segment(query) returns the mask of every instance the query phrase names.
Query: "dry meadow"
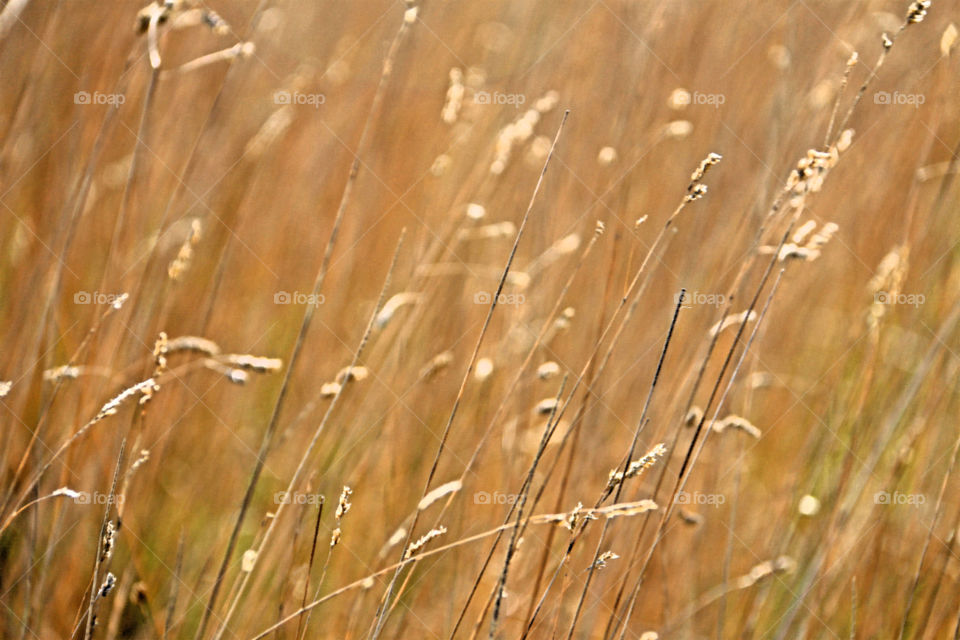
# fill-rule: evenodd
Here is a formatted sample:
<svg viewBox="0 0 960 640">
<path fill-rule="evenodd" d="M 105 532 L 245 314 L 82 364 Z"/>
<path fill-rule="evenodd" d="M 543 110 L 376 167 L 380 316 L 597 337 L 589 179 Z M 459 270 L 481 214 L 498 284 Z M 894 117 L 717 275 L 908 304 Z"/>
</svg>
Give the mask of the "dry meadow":
<svg viewBox="0 0 960 640">
<path fill-rule="evenodd" d="M 960 33 L 956 0 L 457 1 L 350 0 L 5 0 L 0 27 L 0 637 L 13 639 L 592 638 L 948 639 L 960 637 L 960 427 Z"/>
</svg>

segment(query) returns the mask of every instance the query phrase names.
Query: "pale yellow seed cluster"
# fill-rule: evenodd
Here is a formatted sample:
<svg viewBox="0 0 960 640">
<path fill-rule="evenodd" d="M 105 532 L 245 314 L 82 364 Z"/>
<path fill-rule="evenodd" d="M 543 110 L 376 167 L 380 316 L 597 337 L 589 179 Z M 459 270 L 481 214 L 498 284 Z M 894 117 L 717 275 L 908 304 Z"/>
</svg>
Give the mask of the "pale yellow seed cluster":
<svg viewBox="0 0 960 640">
<path fill-rule="evenodd" d="M 459 480 L 455 480 L 446 483 L 427 493 L 418 504 L 418 510 L 422 511 L 426 509 L 441 498 L 452 493 L 458 492 L 462 487 L 462 482 Z"/>
<path fill-rule="evenodd" d="M 829 171 L 838 163 L 840 153 L 848 148 L 852 139 L 853 131 L 848 129 L 841 133 L 837 143 L 833 144 L 824 151 L 813 149 L 809 149 L 806 155 L 798 161 L 796 168 L 789 176 L 786 185 L 786 189 L 791 195 L 791 204 L 795 207 L 799 207 L 807 193 L 819 192 Z"/>
<path fill-rule="evenodd" d="M 867 319 L 868 326 L 872 331 L 876 331 L 881 320 L 887 312 L 889 300 L 894 299 L 901 293 L 909 265 L 909 248 L 905 245 L 898 245 L 885 255 L 879 265 L 876 273 L 868 284 L 868 291 L 873 297 L 873 301 L 870 307 Z"/>
<path fill-rule="evenodd" d="M 341 536 L 341 526 L 343 518 L 352 506 L 350 499 L 353 490 L 350 487 L 345 485 L 340 495 L 335 515 L 336 526 L 331 536 L 330 547 L 336 546 L 340 540 Z"/>
<path fill-rule="evenodd" d="M 477 361 L 474 374 L 476 380 L 481 381 L 486 380 L 493 372 L 495 367 L 492 359 L 488 357 L 484 357 Z"/>
<path fill-rule="evenodd" d="M 98 592 L 98 597 L 102 598 L 107 596 L 114 588 L 116 583 L 116 579 L 113 573 L 109 572 L 108 571 L 107 575 Z"/>
<path fill-rule="evenodd" d="M 338 372 L 335 379 L 341 385 L 351 381 L 362 381 L 369 377 L 370 372 L 368 368 L 364 366 L 353 366 L 351 367 L 345 367 Z"/>
<path fill-rule="evenodd" d="M 168 339 L 166 333 L 161 331 L 155 343 L 153 354 L 155 363 L 154 374 L 155 378 L 163 374 L 167 368 Z"/>
<path fill-rule="evenodd" d="M 619 555 L 612 551 L 609 550 L 602 553 L 597 559 L 593 566 L 596 570 L 604 569 L 609 561 L 615 560 L 620 558 Z"/>
<path fill-rule="evenodd" d="M 150 451 L 146 449 L 142 449 L 139 456 L 130 467 L 127 473 L 128 477 L 134 473 L 137 469 L 149 460 L 150 455 Z"/>
<path fill-rule="evenodd" d="M 658 509 L 658 505 L 652 500 L 648 499 L 644 499 L 636 502 L 625 503 L 621 503 L 598 509 L 592 510 L 593 517 L 602 516 L 607 519 L 611 519 L 621 517 L 629 517 L 649 512 Z"/>
<path fill-rule="evenodd" d="M 558 318 L 556 318 L 552 327 L 551 332 L 544 340 L 545 343 L 548 343 L 554 338 L 556 334 L 569 328 L 572 320 L 575 316 L 575 309 L 572 307 L 568 307 L 563 310 Z"/>
<path fill-rule="evenodd" d="M 911 24 L 920 23 L 926 15 L 928 10 L 932 3 L 931 0 L 917 0 L 910 5 L 907 15 L 907 22 Z"/>
<path fill-rule="evenodd" d="M 960 36 L 956 25 L 951 22 L 944 31 L 941 37 L 940 44 L 941 56 L 946 57 L 950 56 Z"/>
<path fill-rule="evenodd" d="M 171 280 L 175 281 L 179 281 L 183 274 L 187 269 L 193 257 L 195 248 L 201 238 L 202 225 L 198 218 L 191 221 L 191 229 L 190 233 L 183 243 L 176 258 L 170 264 L 168 268 L 168 275 Z"/>
<path fill-rule="evenodd" d="M 643 456 L 638 459 L 631 462 L 625 474 L 621 471 L 616 469 L 610 471 L 607 490 L 611 490 L 621 483 L 625 478 L 628 479 L 637 476 L 650 467 L 668 451 L 664 443 L 660 443 L 655 446 Z"/>
<path fill-rule="evenodd" d="M 778 260 L 782 262 L 791 259 L 799 259 L 811 262 L 820 257 L 822 248 L 828 243 L 839 229 L 838 225 L 832 222 L 822 225 L 816 233 L 806 240 L 808 234 L 817 226 L 811 221 L 800 227 L 793 237 L 793 241 L 784 244 L 780 249 L 778 255 Z M 776 247 L 770 246 L 762 246 L 757 250 L 762 254 L 771 254 L 776 251 Z"/>
<path fill-rule="evenodd" d="M 120 406 L 131 397 L 139 393 L 145 394 L 149 388 L 150 395 L 159 388 L 154 379 L 151 377 L 124 390 L 119 394 L 104 404 L 91 423 L 92 424 L 112 415 L 116 414 Z M 144 398 L 149 399 L 149 396 L 145 395 L 141 399 L 141 403 L 145 402 Z"/>
<path fill-rule="evenodd" d="M 737 579 L 736 583 L 739 589 L 749 588 L 761 580 L 776 574 L 789 573 L 793 572 L 796 567 L 796 562 L 791 558 L 787 556 L 781 556 L 772 561 L 765 561 L 756 565 L 746 574 Z"/>
<path fill-rule="evenodd" d="M 536 406 L 535 409 L 536 413 L 545 415 L 553 412 L 558 406 L 558 400 L 554 397 L 541 400 Z"/>
<path fill-rule="evenodd" d="M 710 153 L 699 165 L 696 170 L 692 173 L 690 182 L 687 188 L 687 194 L 684 199 L 685 202 L 691 202 L 703 197 L 707 192 L 707 187 L 701 182 L 710 168 L 718 163 L 722 159 L 721 155 L 714 153 Z"/>
<path fill-rule="evenodd" d="M 207 8 L 194 8 L 195 3 L 188 0 L 155 0 L 138 12 L 135 27 L 137 32 L 147 34 L 147 45 L 150 64 L 153 69 L 159 69 L 162 63 L 159 48 L 159 31 L 161 26 L 177 29 L 203 24 L 209 27 L 218 36 L 230 34 L 233 30 L 216 12 Z"/>
<path fill-rule="evenodd" d="M 284 104 L 270 114 L 255 134 L 246 144 L 243 157 L 249 160 L 254 160 L 258 158 L 289 129 L 293 121 L 294 112 L 292 107 L 288 104 Z"/>
<path fill-rule="evenodd" d="M 185 0 L 166 0 L 162 2 L 154 2 L 141 9 L 137 16 L 137 32 L 145 32 L 149 25 L 150 18 L 154 12 L 159 11 L 160 22 L 170 24 L 171 29 L 180 29 L 202 25 L 208 26 L 214 34 L 220 36 L 229 35 L 231 31 L 229 24 L 216 12 L 207 8 L 195 8 L 196 2 Z"/>
<path fill-rule="evenodd" d="M 322 384 L 320 390 L 320 396 L 323 398 L 330 398 L 338 394 L 343 386 L 336 382 L 328 382 Z"/>
<path fill-rule="evenodd" d="M 703 418 L 704 414 L 703 410 L 693 405 L 684 417 L 684 425 L 687 427 L 693 427 L 699 424 Z"/>
<path fill-rule="evenodd" d="M 479 227 L 461 229 L 458 233 L 459 239 L 474 240 L 506 238 L 515 236 L 517 231 L 515 223 L 508 221 L 490 224 Z"/>
<path fill-rule="evenodd" d="M 129 293 L 123 293 L 119 294 L 112 304 L 110 310 L 120 310 L 125 302 L 129 299 Z"/>
<path fill-rule="evenodd" d="M 345 485 L 339 498 L 337 509 L 335 513 L 335 517 L 338 521 L 351 509 L 352 505 L 350 501 L 350 497 L 352 494 L 352 489 L 348 486 Z"/>
<path fill-rule="evenodd" d="M 375 325 L 381 329 L 386 326 L 401 307 L 417 303 L 421 298 L 421 294 L 414 292 L 401 292 L 391 297 L 384 305 L 375 318 Z"/>
<path fill-rule="evenodd" d="M 409 558 L 414 555 L 430 541 L 446 533 L 448 531 L 444 525 L 429 531 L 410 546 L 405 554 L 405 558 Z"/>
<path fill-rule="evenodd" d="M 466 212 L 467 217 L 472 220 L 479 220 L 483 219 L 486 215 L 486 209 L 483 205 L 476 203 L 471 203 L 467 205 Z"/>
<path fill-rule="evenodd" d="M 591 514 L 589 510 L 585 510 L 582 503 L 580 501 L 569 514 L 562 514 L 558 521 L 560 526 L 573 532 L 577 526 L 586 519 L 596 519 L 595 515 Z"/>
<path fill-rule="evenodd" d="M 433 357 L 419 372 L 419 377 L 427 379 L 432 377 L 450 365 L 453 361 L 454 357 L 454 353 L 448 350 L 440 353 Z"/>
<path fill-rule="evenodd" d="M 535 102 L 534 108 L 528 110 L 515 121 L 506 126 L 499 132 L 495 146 L 495 157 L 490 166 L 490 172 L 495 175 L 500 175 L 505 171 L 514 149 L 525 143 L 531 138 L 542 115 L 554 109 L 559 101 L 559 95 L 554 91 L 550 91 Z"/>
<path fill-rule="evenodd" d="M 203 361 L 204 366 L 225 376 L 232 382 L 236 384 L 246 384 L 248 377 L 247 370 L 262 374 L 278 372 L 283 364 L 281 359 L 264 357 L 245 354 L 227 354 L 213 358 L 208 358 Z M 176 349 L 171 348 L 168 344 L 168 352 L 176 350 L 186 350 L 199 352 L 217 356 L 220 350 L 219 346 L 211 341 L 201 338 L 190 336 L 187 336 L 170 341 L 170 345 L 175 345 Z"/>
<path fill-rule="evenodd" d="M 798 504 L 798 512 L 805 517 L 812 517 L 819 513 L 821 506 L 820 500 L 814 496 L 807 494 L 802 497 Z"/>
<path fill-rule="evenodd" d="M 230 27 L 222 17 L 214 11 L 209 9 L 202 10 L 202 15 L 204 23 L 211 28 L 216 35 L 226 35 L 230 33 Z"/>
<path fill-rule="evenodd" d="M 456 122 L 463 103 L 463 99 L 465 92 L 465 87 L 463 83 L 463 73 L 461 69 L 457 68 L 452 68 L 449 73 L 450 85 L 446 94 L 446 101 L 441 114 L 441 119 L 447 124 L 452 124 Z"/>
<path fill-rule="evenodd" d="M 691 93 L 680 86 L 672 91 L 667 101 L 668 107 L 673 110 L 682 110 L 691 104 Z"/>
<path fill-rule="evenodd" d="M 531 264 L 526 271 L 531 277 L 536 275 L 565 255 L 568 255 L 576 251 L 581 246 L 581 239 L 579 235 L 575 233 L 571 233 L 557 240 L 535 260 Z"/>
<path fill-rule="evenodd" d="M 664 135 L 669 138 L 680 139 L 688 137 L 692 132 L 694 128 L 692 122 L 685 120 L 674 120 L 667 124 L 664 129 Z"/>
<path fill-rule="evenodd" d="M 685 525 L 692 526 L 698 526 L 704 522 L 704 518 L 701 514 L 681 508 L 677 512 L 678 516 Z"/>
<path fill-rule="evenodd" d="M 415 23 L 418 15 L 418 7 L 411 7 L 406 10 L 404 14 L 404 25 L 410 25 Z"/>
<path fill-rule="evenodd" d="M 552 141 L 548 136 L 540 135 L 535 137 L 528 147 L 525 157 L 525 161 L 527 165 L 536 168 L 542 165 L 549 152 L 552 145 Z"/>
<path fill-rule="evenodd" d="M 618 155 L 616 149 L 610 146 L 607 146 L 600 149 L 597 159 L 598 163 L 603 166 L 608 166 L 616 162 Z"/>
<path fill-rule="evenodd" d="M 108 520 L 106 524 L 101 542 L 101 548 L 100 561 L 104 562 L 111 557 L 114 550 L 116 537 L 116 527 L 113 521 Z"/>
<path fill-rule="evenodd" d="M 739 430 L 757 439 L 761 437 L 761 430 L 755 426 L 747 419 L 737 415 L 731 414 L 713 425 L 714 432 L 721 433 L 729 428 Z"/>
<path fill-rule="evenodd" d="M 245 573 L 249 573 L 253 571 L 258 557 L 258 551 L 254 549 L 248 549 L 243 553 L 241 560 L 241 571 Z"/>
<path fill-rule="evenodd" d="M 749 322 L 754 321 L 757 317 L 756 311 L 746 310 L 740 313 L 729 315 L 721 321 L 712 326 L 709 332 L 710 337 L 714 337 L 729 327 L 742 324 L 744 321 Z"/>
<path fill-rule="evenodd" d="M 182 336 L 169 340 L 167 344 L 167 354 L 183 351 L 196 352 L 210 356 L 214 356 L 221 353 L 221 348 L 213 341 L 205 338 L 194 336 Z"/>
<path fill-rule="evenodd" d="M 224 356 L 225 362 L 231 366 L 243 369 L 253 370 L 258 373 L 269 373 L 279 371 L 282 367 L 282 360 L 278 358 L 274 358 L 255 356 L 247 354 L 231 354 Z"/>
<path fill-rule="evenodd" d="M 249 379 L 249 375 L 243 370 L 227 366 L 216 360 L 208 358 L 204 360 L 204 366 L 209 369 L 214 371 L 228 378 L 229 381 L 235 384 L 242 385 L 246 383 Z"/>
<path fill-rule="evenodd" d="M 79 377 L 83 371 L 83 367 L 66 365 L 63 365 L 43 371 L 43 380 L 54 382 L 63 379 L 75 379 Z"/>
<path fill-rule="evenodd" d="M 618 503 L 605 507 L 593 509 L 585 509 L 581 502 L 570 512 L 559 513 L 534 516 L 530 521 L 540 523 L 556 523 L 561 527 L 573 531 L 579 525 L 588 520 L 595 520 L 601 517 L 608 519 L 620 517 L 629 517 L 649 512 L 660 508 L 653 500 L 645 499 L 636 502 Z"/>
<path fill-rule="evenodd" d="M 549 361 L 542 364 L 538 367 L 537 374 L 538 378 L 544 380 L 549 379 L 560 373 L 560 367 L 555 361 Z"/>
</svg>

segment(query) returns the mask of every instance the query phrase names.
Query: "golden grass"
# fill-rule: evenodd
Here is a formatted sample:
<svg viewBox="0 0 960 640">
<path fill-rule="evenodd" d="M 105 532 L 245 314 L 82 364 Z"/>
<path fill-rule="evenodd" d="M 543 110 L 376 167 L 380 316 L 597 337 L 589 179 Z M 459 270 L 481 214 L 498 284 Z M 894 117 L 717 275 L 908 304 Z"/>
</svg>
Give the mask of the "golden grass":
<svg viewBox="0 0 960 640">
<path fill-rule="evenodd" d="M 960 506 L 957 502 L 960 253 L 954 214 L 959 206 L 958 14 L 949 2 L 610 2 L 324 3 L 268 0 L 87 3 L 10 0 L 0 13 L 0 128 L 0 400 L 6 417 L 0 437 L 0 636 L 7 638 L 679 638 L 960 638 Z"/>
</svg>

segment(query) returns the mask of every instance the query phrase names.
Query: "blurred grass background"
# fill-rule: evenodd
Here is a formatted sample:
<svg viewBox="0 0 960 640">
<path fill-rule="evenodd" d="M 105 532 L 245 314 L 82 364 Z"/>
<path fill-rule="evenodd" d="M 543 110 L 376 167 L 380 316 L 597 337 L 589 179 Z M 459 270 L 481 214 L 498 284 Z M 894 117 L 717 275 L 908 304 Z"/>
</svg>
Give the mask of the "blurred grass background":
<svg viewBox="0 0 960 640">
<path fill-rule="evenodd" d="M 576 379 L 657 233 L 685 193 L 690 173 L 710 151 L 724 156 L 705 181 L 710 193 L 684 210 L 651 262 L 638 309 L 589 395 L 577 392 L 558 433 L 582 410 L 575 450 L 550 445 L 544 459 L 560 463 L 537 513 L 592 504 L 629 447 L 681 287 L 704 296 L 727 296 L 755 248 L 769 209 L 799 157 L 822 144 L 846 64 L 858 52 L 839 111 L 841 119 L 882 50 L 881 33 L 897 33 L 909 4 L 900 0 L 766 2 L 425 2 L 396 50 L 378 109 L 370 112 L 385 60 L 406 8 L 402 2 L 214 1 L 173 7 L 159 30 L 160 69 L 150 69 L 147 35 L 137 32 L 139 1 L 35 0 L 6 6 L 18 12 L 0 41 L 0 204 L 0 378 L 13 383 L 3 402 L 3 493 L 37 499 L 59 488 L 108 494 L 122 439 L 126 438 L 125 469 L 146 449 L 150 457 L 130 477 L 112 569 L 121 588 L 100 601 L 95 637 L 192 637 L 199 625 L 284 375 L 256 375 L 242 388 L 207 368 L 176 369 L 194 357 L 171 353 L 172 371 L 142 415 L 129 408 L 91 428 L 31 487 L 27 481 L 108 400 L 151 373 L 156 335 L 207 337 L 229 352 L 282 358 L 287 367 L 305 305 L 274 303 L 277 292 L 309 294 L 355 157 L 360 167 L 313 320 L 206 636 L 224 616 L 245 550 L 254 546 L 327 406 L 319 389 L 349 363 L 372 314 L 401 230 L 407 229 L 388 295 L 410 290 L 422 295 L 374 333 L 362 360 L 372 375 L 347 386 L 312 455 L 299 491 L 325 494 L 318 558 L 325 556 L 336 497 L 349 484 L 353 503 L 319 589 L 322 595 L 398 561 L 401 548 L 380 552 L 417 503 L 489 306 L 475 303 L 477 292 L 494 292 L 515 234 L 464 240 L 463 231 L 505 221 L 519 225 L 565 109 L 571 111 L 512 265 L 529 279 L 505 288 L 523 303 L 497 306 L 479 354 L 494 366 L 483 381 L 471 374 L 433 485 L 458 478 L 504 397 L 508 406 L 444 518 L 444 544 L 500 525 L 508 505 L 477 504 L 477 492 L 517 494 L 547 419 L 532 408 L 556 394 L 560 379 L 539 380 L 534 369 L 548 360 Z M 957 480 L 950 474 L 957 435 L 957 239 L 958 66 L 949 30 L 959 17 L 955 4 L 935 1 L 926 20 L 903 31 L 848 122 L 854 140 L 799 218 L 840 227 L 817 261 L 789 266 L 721 414 L 742 414 L 764 433 L 756 442 L 740 432 L 711 435 L 686 490 L 724 496 L 722 506 L 690 505 L 703 521 L 690 526 L 674 515 L 649 565 L 624 637 L 864 637 L 910 637 L 951 638 L 958 623 Z M 86 606 L 104 507 L 50 498 L 16 516 L 0 536 L 0 593 L 5 637 L 69 637 Z M 316 504 L 299 504 L 283 515 L 225 636 L 249 638 L 298 608 L 308 575 L 312 595 L 322 571 L 308 565 Z M 385 637 L 449 637 L 490 544 L 482 540 L 418 562 L 383 630 Z M 680 315 L 637 454 L 675 437 L 721 306 L 695 304 Z M 624 617 L 616 590 L 632 583 L 654 534 L 659 514 L 613 521 L 604 545 L 622 556 L 594 575 L 575 637 L 610 637 L 608 619 Z M 568 538 L 531 526 L 512 565 L 498 634 L 519 638 L 528 620 L 542 554 L 551 575 Z M 316 608 L 307 637 L 365 637 L 389 582 L 390 573 Z M 595 522 L 546 598 L 532 637 L 566 635 L 600 531 Z M 562 301 L 576 313 L 543 345 L 516 388 L 511 382 L 600 220 L 606 226 Z M 918 304 L 887 305 L 871 330 L 872 281 L 884 256 L 900 245 L 908 250 L 898 291 Z M 499 133 L 546 95 L 554 100 L 498 176 L 490 171 Z M 626 491 L 632 500 L 650 496 L 663 465 L 671 487 L 693 432 L 680 428 L 679 447 Z M 504 562 L 500 547 L 456 637 L 469 637 Z M 797 568 L 739 590 L 737 577 L 782 554 Z M 753 324 L 738 345 L 724 332 L 694 402 L 703 407 L 727 349 L 742 349 Z M 455 123 L 441 120 L 453 68 L 462 71 L 465 93 Z M 188 267 L 176 281 L 167 272 L 197 219 L 202 229 Z M 121 310 L 103 318 L 107 305 L 78 304 L 77 293 L 131 294 Z M 749 267 L 729 310 L 745 310 L 766 265 Z M 71 362 L 90 372 L 55 389 L 42 372 Z M 244 54 L 185 71 L 183 64 L 249 42 Z M 876 505 L 877 490 L 924 496 L 920 505 Z M 123 97 L 121 106 L 78 103 L 77 92 Z M 437 375 L 420 376 L 423 367 L 445 350 L 453 357 Z M 187 23 L 197 11 L 216 11 L 226 27 Z M 318 105 L 278 103 L 278 93 L 317 97 Z M 880 92 L 922 99 L 922 104 L 884 104 Z M 822 505 L 815 516 L 797 512 L 807 493 Z M 762 242 L 775 245 L 787 228 L 780 217 Z M 524 104 L 481 104 L 478 91 Z M 471 202 L 486 208 L 482 221 L 465 215 Z M 614 161 L 597 161 L 605 146 L 615 149 Z M 676 104 L 677 88 L 693 96 L 690 104 Z M 276 635 L 295 638 L 296 622 Z"/>
</svg>

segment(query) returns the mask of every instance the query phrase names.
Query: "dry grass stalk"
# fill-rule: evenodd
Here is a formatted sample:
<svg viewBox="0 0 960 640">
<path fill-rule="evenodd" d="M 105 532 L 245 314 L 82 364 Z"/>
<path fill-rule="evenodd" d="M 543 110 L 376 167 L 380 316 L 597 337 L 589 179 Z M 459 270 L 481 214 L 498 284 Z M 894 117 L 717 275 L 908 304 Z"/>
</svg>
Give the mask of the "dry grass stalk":
<svg viewBox="0 0 960 640">
<path fill-rule="evenodd" d="M 174 70 L 176 73 L 188 73 L 216 63 L 237 60 L 244 60 L 248 59 L 254 55 L 256 51 L 256 45 L 252 42 L 242 42 L 216 52 L 204 55 L 185 63 Z"/>
</svg>

